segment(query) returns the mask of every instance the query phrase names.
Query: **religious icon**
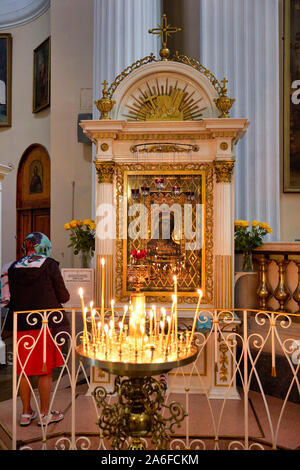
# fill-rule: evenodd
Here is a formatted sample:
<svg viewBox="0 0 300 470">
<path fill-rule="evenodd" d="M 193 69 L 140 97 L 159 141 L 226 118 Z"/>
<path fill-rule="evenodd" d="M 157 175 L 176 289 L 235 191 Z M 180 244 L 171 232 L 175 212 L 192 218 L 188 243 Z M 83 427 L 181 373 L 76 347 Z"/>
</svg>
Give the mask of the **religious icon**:
<svg viewBox="0 0 300 470">
<path fill-rule="evenodd" d="M 43 184 L 42 180 L 43 174 L 43 170 L 41 162 L 37 160 L 35 160 L 31 163 L 30 168 L 30 182 L 29 193 L 31 194 L 35 194 L 42 193 L 43 191 Z"/>
<path fill-rule="evenodd" d="M 12 39 L 10 34 L 0 34 L 0 127 L 11 127 L 11 74 L 12 52 Z"/>
<path fill-rule="evenodd" d="M 290 0 L 290 2 L 285 2 L 285 32 L 284 36 L 285 40 L 284 59 L 284 117 L 285 123 L 284 127 L 285 131 L 284 146 L 284 192 L 300 192 L 300 80 L 300 34 L 299 30 L 300 14 L 300 6 L 298 0 Z"/>
<path fill-rule="evenodd" d="M 34 50 L 34 74 L 33 79 L 34 83 L 33 88 L 33 112 L 35 113 L 45 108 L 50 105 L 50 38 L 48 38 L 39 46 Z"/>
</svg>

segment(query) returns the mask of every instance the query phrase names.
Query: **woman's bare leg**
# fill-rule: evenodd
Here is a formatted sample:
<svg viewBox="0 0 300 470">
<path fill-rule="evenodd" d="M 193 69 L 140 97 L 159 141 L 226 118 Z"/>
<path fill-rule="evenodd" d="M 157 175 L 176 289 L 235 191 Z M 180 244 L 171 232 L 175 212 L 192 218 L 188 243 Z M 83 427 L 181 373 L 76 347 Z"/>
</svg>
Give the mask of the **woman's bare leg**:
<svg viewBox="0 0 300 470">
<path fill-rule="evenodd" d="M 50 399 L 52 383 L 52 372 L 51 374 L 43 375 L 39 376 L 38 381 L 38 389 L 40 397 L 40 410 L 41 414 L 49 414 Z"/>
<path fill-rule="evenodd" d="M 30 384 L 31 380 L 30 377 L 25 377 L 23 376 L 20 381 L 20 388 L 19 386 L 20 395 L 23 406 L 23 414 L 31 414 L 32 412 L 31 403 L 30 405 L 31 399 L 31 391 Z"/>
</svg>

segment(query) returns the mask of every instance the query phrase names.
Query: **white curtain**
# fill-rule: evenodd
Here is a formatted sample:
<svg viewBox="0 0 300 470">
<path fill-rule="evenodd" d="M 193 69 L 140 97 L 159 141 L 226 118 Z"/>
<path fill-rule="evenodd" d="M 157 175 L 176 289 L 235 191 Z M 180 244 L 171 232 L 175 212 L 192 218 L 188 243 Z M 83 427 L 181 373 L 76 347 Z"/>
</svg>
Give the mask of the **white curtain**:
<svg viewBox="0 0 300 470">
<path fill-rule="evenodd" d="M 162 9 L 161 0 L 94 0 L 94 73 L 93 100 L 99 100 L 102 96 L 102 87 L 101 83 L 105 80 L 110 84 L 125 68 L 136 61 L 153 53 L 158 57 L 161 44 L 159 36 L 147 33 L 149 29 L 154 28 L 161 23 Z M 93 119 L 99 119 L 99 112 L 94 105 L 93 112 Z M 93 176 L 92 181 L 95 182 L 95 169 L 93 165 Z M 91 210 L 95 215 L 95 206 Z M 91 201 L 95 201 L 95 196 L 93 196 Z M 95 188 L 93 188 L 93 195 L 95 195 Z"/>
<path fill-rule="evenodd" d="M 268 240 L 280 240 L 280 169 L 279 88 L 279 44 L 280 40 L 278 0 L 201 0 L 200 29 L 200 61 L 220 79 L 226 77 L 229 81 L 228 90 L 229 96 L 236 99 L 231 111 L 231 117 L 248 118 L 251 124 L 244 138 L 236 146 L 235 190 L 235 219 L 241 219 L 265 221 L 273 228 L 273 233 Z"/>
</svg>

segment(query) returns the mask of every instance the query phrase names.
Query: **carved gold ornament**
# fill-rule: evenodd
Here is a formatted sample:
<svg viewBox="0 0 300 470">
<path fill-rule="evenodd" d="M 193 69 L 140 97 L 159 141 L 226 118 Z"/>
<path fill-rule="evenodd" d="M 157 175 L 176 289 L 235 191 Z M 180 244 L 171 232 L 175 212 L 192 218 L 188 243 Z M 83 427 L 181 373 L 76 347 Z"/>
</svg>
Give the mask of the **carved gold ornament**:
<svg viewBox="0 0 300 470">
<path fill-rule="evenodd" d="M 215 172 L 216 174 L 216 179 L 217 183 L 230 183 L 231 181 L 233 171 L 234 167 L 234 161 L 223 161 L 219 160 L 221 161 L 214 161 Z"/>
<path fill-rule="evenodd" d="M 110 118 L 108 114 L 113 108 L 115 101 L 111 100 L 111 99 L 108 95 L 108 91 L 106 87 L 108 83 L 106 80 L 102 83 L 103 87 L 102 94 L 103 95 L 101 99 L 97 101 L 94 101 L 94 103 L 97 107 L 101 114 L 100 116 L 100 120 L 109 120 Z"/>
<path fill-rule="evenodd" d="M 113 183 L 114 171 L 115 167 L 115 163 L 111 161 L 107 162 L 103 162 L 95 161 L 95 165 L 99 183 Z"/>
<path fill-rule="evenodd" d="M 177 121 L 198 120 L 202 120 L 202 111 L 206 110 L 206 105 L 199 106 L 202 100 L 201 96 L 196 101 L 193 97 L 193 92 L 189 93 L 187 90 L 187 82 L 182 85 L 183 89 L 177 88 L 178 84 L 170 83 L 167 78 L 162 82 L 157 79 L 153 82 L 146 81 L 144 90 L 140 89 L 134 97 L 132 103 L 127 105 L 128 113 L 123 115 L 130 121 Z"/>
<path fill-rule="evenodd" d="M 226 151 L 228 148 L 228 143 L 226 142 L 222 142 L 220 145 L 220 149 L 224 151 Z"/>
<path fill-rule="evenodd" d="M 104 152 L 108 150 L 109 149 L 109 145 L 106 143 L 102 143 L 100 147 L 103 152 L 104 150 Z"/>
<path fill-rule="evenodd" d="M 222 82 L 222 85 L 221 90 L 217 99 L 214 99 L 214 101 L 221 114 L 218 118 L 229 118 L 229 112 L 232 106 L 236 99 L 232 99 L 227 96 L 227 87 L 226 85 L 228 81 L 224 78 Z"/>
<path fill-rule="evenodd" d="M 162 43 L 162 47 L 160 50 L 160 55 L 162 60 L 168 60 L 169 54 L 170 56 L 170 51 L 167 47 L 167 40 L 170 35 L 181 31 L 181 28 L 175 27 L 168 25 L 167 21 L 167 17 L 166 14 L 163 14 L 161 19 L 162 23 L 156 28 L 150 29 L 148 32 L 151 34 L 159 34 L 161 37 Z"/>
</svg>

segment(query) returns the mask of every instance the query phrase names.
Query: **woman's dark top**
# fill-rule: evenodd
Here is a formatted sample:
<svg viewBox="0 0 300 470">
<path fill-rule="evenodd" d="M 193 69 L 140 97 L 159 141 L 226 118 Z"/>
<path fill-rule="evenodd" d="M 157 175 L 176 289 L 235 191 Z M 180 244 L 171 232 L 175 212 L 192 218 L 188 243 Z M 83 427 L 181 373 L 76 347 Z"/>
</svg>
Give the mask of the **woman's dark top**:
<svg viewBox="0 0 300 470">
<path fill-rule="evenodd" d="M 8 305 L 9 311 L 6 328 L 8 330 L 12 330 L 13 322 L 13 312 L 18 311 L 23 311 L 49 309 L 53 309 L 57 310 L 62 308 L 61 304 L 67 302 L 70 297 L 59 268 L 59 263 L 51 258 L 47 258 L 41 267 L 17 268 L 15 266 L 17 262 L 13 263 L 8 270 L 8 274 L 10 293 L 10 301 Z M 26 318 L 30 316 L 24 314 L 18 314 L 18 331 L 26 331 L 41 328 L 41 316 L 37 314 L 36 318 L 40 320 L 35 324 L 28 324 Z M 60 326 L 66 323 L 66 316 L 63 321 L 58 324 Z M 50 317 L 49 327 L 53 326 L 52 322 Z"/>
</svg>

